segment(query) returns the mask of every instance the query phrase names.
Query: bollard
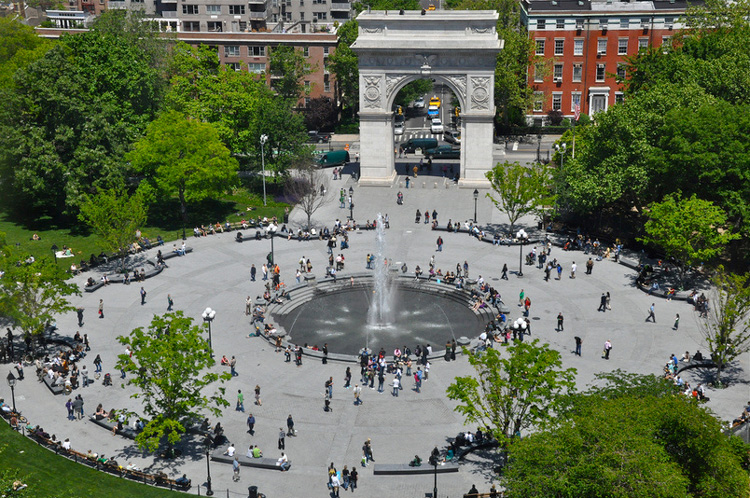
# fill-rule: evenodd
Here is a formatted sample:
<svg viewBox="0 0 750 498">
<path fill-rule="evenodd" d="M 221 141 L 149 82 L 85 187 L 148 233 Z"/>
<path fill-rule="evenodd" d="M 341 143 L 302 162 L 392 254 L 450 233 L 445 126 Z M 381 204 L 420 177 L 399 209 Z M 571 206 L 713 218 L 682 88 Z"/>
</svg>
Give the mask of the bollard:
<svg viewBox="0 0 750 498">
<path fill-rule="evenodd" d="M 423 190 L 426 186 L 426 182 L 423 181 L 422 184 L 422 185 Z"/>
<path fill-rule="evenodd" d="M 434 182 L 434 189 L 437 189 L 438 187 L 438 183 L 436 182 Z"/>
</svg>

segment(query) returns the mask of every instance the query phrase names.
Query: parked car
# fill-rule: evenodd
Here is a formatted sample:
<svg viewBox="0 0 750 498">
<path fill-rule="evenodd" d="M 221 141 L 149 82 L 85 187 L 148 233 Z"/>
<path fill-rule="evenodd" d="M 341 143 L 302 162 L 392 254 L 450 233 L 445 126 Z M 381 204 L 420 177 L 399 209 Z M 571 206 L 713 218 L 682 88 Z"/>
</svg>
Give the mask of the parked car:
<svg viewBox="0 0 750 498">
<path fill-rule="evenodd" d="M 405 152 L 412 153 L 417 149 L 425 150 L 438 147 L 438 143 L 437 139 L 433 138 L 411 138 L 401 146 Z"/>
<path fill-rule="evenodd" d="M 449 145 L 442 145 L 437 147 L 424 150 L 424 154 L 426 158 L 443 159 L 459 159 L 461 154 L 460 148 L 455 148 Z"/>
<path fill-rule="evenodd" d="M 308 142 L 315 143 L 326 143 L 330 142 L 331 138 L 331 133 L 325 133 L 317 131 L 308 131 Z"/>
<path fill-rule="evenodd" d="M 404 131 L 404 123 L 396 123 L 394 127 L 394 135 L 398 136 L 403 135 Z"/>
<path fill-rule="evenodd" d="M 414 108 L 423 109 L 425 106 L 425 102 L 424 97 L 418 97 L 414 102 L 413 106 Z"/>
<path fill-rule="evenodd" d="M 430 105 L 428 108 L 428 113 L 427 111 L 428 116 L 434 117 L 439 115 L 439 108 L 438 106 Z"/>
<path fill-rule="evenodd" d="M 461 141 L 461 136 L 460 131 L 454 130 L 445 130 L 444 133 L 444 140 L 451 144 L 460 145 Z"/>
<path fill-rule="evenodd" d="M 431 122 L 431 133 L 436 134 L 442 134 L 444 130 L 444 128 L 442 122 L 439 118 L 434 118 Z"/>
</svg>

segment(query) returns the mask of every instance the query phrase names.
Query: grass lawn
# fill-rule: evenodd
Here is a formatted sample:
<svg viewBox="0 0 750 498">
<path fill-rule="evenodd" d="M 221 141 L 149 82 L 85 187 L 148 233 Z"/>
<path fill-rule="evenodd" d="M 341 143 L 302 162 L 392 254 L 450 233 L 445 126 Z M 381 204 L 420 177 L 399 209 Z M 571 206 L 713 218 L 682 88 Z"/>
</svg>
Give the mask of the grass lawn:
<svg viewBox="0 0 750 498">
<path fill-rule="evenodd" d="M 0 470 L 16 472 L 19 480 L 29 486 L 21 495 L 37 498 L 77 498 L 81 497 L 112 498 L 174 498 L 187 495 L 184 494 L 141 484 L 100 472 L 57 455 L 11 429 L 8 424 L 0 421 Z"/>
<path fill-rule="evenodd" d="M 70 248 L 76 256 L 72 258 L 58 259 L 58 265 L 67 270 L 73 262 L 78 264 L 81 259 L 88 260 L 92 253 L 98 255 L 103 249 L 96 235 L 84 230 L 79 221 L 72 226 L 64 226 L 57 224 L 49 218 L 31 220 L 21 223 L 11 218 L 9 214 L 0 212 L 0 231 L 5 233 L 9 244 L 19 246 L 22 251 L 37 258 L 54 256 L 51 248 L 54 243 L 61 251 L 64 244 Z M 187 238 L 192 237 L 192 226 L 220 222 L 238 222 L 244 218 L 273 217 L 283 220 L 284 210 L 289 204 L 274 201 L 272 195 L 268 196 L 267 206 L 263 206 L 262 195 L 257 195 L 244 188 L 239 188 L 219 199 L 206 201 L 196 205 L 188 205 L 188 223 L 186 230 Z M 143 235 L 154 241 L 158 234 L 167 242 L 182 238 L 182 222 L 179 215 L 180 211 L 179 204 L 175 199 L 150 208 L 147 225 L 141 229 Z M 36 241 L 31 239 L 35 232 L 42 240 Z"/>
</svg>

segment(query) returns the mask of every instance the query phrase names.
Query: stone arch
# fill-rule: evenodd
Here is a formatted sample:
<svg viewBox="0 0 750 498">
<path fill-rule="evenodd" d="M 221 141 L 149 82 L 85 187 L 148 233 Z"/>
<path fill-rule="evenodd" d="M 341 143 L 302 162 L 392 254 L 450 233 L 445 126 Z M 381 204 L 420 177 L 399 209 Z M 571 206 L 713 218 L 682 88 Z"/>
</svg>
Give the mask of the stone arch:
<svg viewBox="0 0 750 498">
<path fill-rule="evenodd" d="M 460 179 L 459 184 L 466 187 L 486 186 L 487 182 L 484 173 L 492 167 L 494 103 L 494 75 L 497 52 L 503 47 L 495 28 L 499 14 L 493 11 L 433 11 L 423 15 L 417 11 L 409 11 L 397 16 L 383 11 L 362 12 L 358 17 L 360 35 L 352 47 L 359 55 L 360 89 L 360 183 L 364 185 L 391 185 L 396 175 L 391 106 L 399 90 L 409 82 L 417 79 L 430 78 L 441 81 L 451 88 L 461 104 L 462 112 L 462 136 L 467 138 L 462 146 Z"/>
</svg>

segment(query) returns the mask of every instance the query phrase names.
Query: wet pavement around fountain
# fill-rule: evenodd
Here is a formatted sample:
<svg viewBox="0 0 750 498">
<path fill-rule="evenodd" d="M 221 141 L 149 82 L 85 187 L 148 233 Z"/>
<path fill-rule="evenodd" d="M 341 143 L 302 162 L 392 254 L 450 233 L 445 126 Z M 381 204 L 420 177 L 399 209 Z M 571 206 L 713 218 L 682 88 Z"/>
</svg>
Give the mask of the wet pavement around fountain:
<svg viewBox="0 0 750 498">
<path fill-rule="evenodd" d="M 138 409 L 131 386 L 123 388 L 113 364 L 123 349 L 115 338 L 139 326 L 147 326 L 153 315 L 165 313 L 169 293 L 176 307 L 200 323 L 202 311 L 209 306 L 217 312 L 211 328 L 216 357 L 236 355 L 238 375 L 226 384 L 230 406 L 220 419 L 230 441 L 244 454 L 249 444 L 258 444 L 267 457 L 278 458 L 277 433 L 291 413 L 299 436 L 286 439 L 286 452 L 293 465 L 287 473 L 243 467 L 240 482 L 233 482 L 231 465 L 211 463 L 212 486 L 224 496 L 245 496 L 251 484 L 270 497 L 326 497 L 327 464 L 359 466 L 363 441 L 371 437 L 377 463 L 407 463 L 416 454 L 425 459 L 434 446 L 444 447 L 447 439 L 468 428 L 444 392 L 455 376 L 472 373 L 465 357 L 455 362 L 435 361 L 419 395 L 408 378 L 399 398 L 364 389 L 362 406 L 354 406 L 351 390 L 343 389 L 344 371 L 351 365 L 355 384 L 359 377 L 358 365 L 305 359 L 300 367 L 284 362 L 283 356 L 261 338 L 249 337 L 249 318 L 244 314 L 246 297 L 261 295 L 264 281 L 250 282 L 250 264 L 260 267 L 271 247 L 268 240 L 235 243 L 232 233 L 187 240 L 194 253 L 168 261 L 169 269 L 143 283 L 148 295 L 145 305 L 140 305 L 139 285 L 110 285 L 72 301 L 85 308 L 85 322 L 80 331 L 88 334 L 93 349 L 83 363 L 92 371 L 95 354 L 101 355 L 105 372 L 113 372 L 114 387 L 103 387 L 100 380 L 74 393 L 83 395 L 87 415 L 97 407 Z M 577 368 L 580 388 L 591 382 L 596 373 L 618 369 L 659 374 L 670 355 L 703 349 L 694 312 L 685 302 L 656 299 L 632 287 L 632 270 L 610 261 L 596 262 L 592 275 L 584 275 L 585 258 L 581 252 L 551 251 L 564 267 L 563 279 L 544 282 L 541 270 L 525 266 L 522 279 L 517 276 L 519 248 L 488 245 L 464 234 L 440 233 L 445 242 L 443 252 L 435 252 L 437 235 L 428 224 L 414 222 L 416 210 L 437 210 L 440 224 L 473 218 L 475 203 L 471 189 L 444 188 L 431 177 L 422 189 L 421 178 L 414 182 L 419 188 L 403 189 L 404 205 L 396 205 L 397 184 L 392 188 L 359 187 L 350 180 L 330 181 L 329 202 L 312 216 L 316 225 L 332 225 L 335 219 L 345 220 L 350 209 L 339 209 L 338 189 L 354 186 L 354 216 L 361 224 L 381 212 L 389 214 L 388 249 L 393 262 L 426 268 L 432 254 L 444 272 L 468 260 L 472 279 L 480 275 L 499 290 L 511 310 L 509 321 L 519 317 L 518 296 L 522 288 L 531 299 L 532 335 L 561 352 L 564 366 Z M 175 477 L 185 472 L 194 484 L 205 482 L 207 463 L 197 440 L 186 438 L 183 457 L 168 462 L 136 449 L 132 441 L 111 435 L 88 421 L 66 421 L 65 396 L 54 396 L 27 370 L 26 379 L 15 386 L 16 405 L 31 420 L 59 438 L 69 437 L 73 448 L 84 452 L 90 449 L 117 459 L 122 464 L 133 462 L 148 471 L 162 470 Z M 432 491 L 432 476 L 373 476 L 371 466 L 360 470 L 359 497 L 396 496 L 419 498 Z M 274 246 L 283 281 L 292 282 L 299 258 L 310 258 L 317 276 L 322 278 L 328 258 L 325 241 L 299 242 L 276 238 Z M 438 476 L 439 496 L 458 497 L 475 483 L 481 492 L 489 489 L 493 465 L 476 454 L 461 464 L 461 472 Z M 726 421 L 739 414 L 748 398 L 747 383 L 737 383 L 722 391 L 708 390 L 709 407 Z M 374 251 L 374 231 L 351 232 L 349 249 L 335 251 L 346 255 L 346 268 L 337 275 L 365 271 L 366 255 Z M 481 190 L 476 205 L 479 224 L 501 225 L 507 222 Z M 72 336 L 78 329 L 74 312 L 57 318 L 60 333 Z M 332 376 L 335 383 L 331 412 L 323 412 L 325 381 Z M 729 375 L 746 380 L 750 356 L 744 355 Z M 611 292 L 612 311 L 597 312 L 601 292 Z M 254 406 L 249 395 L 256 384 L 262 386 L 263 406 Z M 234 410 L 237 389 L 246 394 L 246 414 Z M 250 411 L 257 419 L 255 436 L 246 433 L 245 419 Z M 293 210 L 290 225 L 296 228 L 307 220 L 303 212 Z M 607 338 L 614 344 L 609 362 L 601 358 L 602 346 Z M 644 323 L 650 303 L 655 302 L 657 323 Z M 573 356 L 574 335 L 583 338 L 582 357 Z M 335 303 L 316 310 L 324 316 L 336 317 Z M 565 332 L 555 331 L 558 312 L 565 314 Z M 105 319 L 96 319 L 97 300 L 104 299 Z M 504 262 L 511 270 L 508 282 L 498 279 Z M 567 278 L 572 261 L 579 265 L 577 279 Z M 534 219 L 522 219 L 520 224 L 533 233 Z M 676 312 L 682 316 L 679 331 L 671 330 Z M 9 388 L 3 383 L 0 394 L 10 400 Z M 89 274 L 74 278 L 82 287 Z M 699 380 L 686 374 L 692 384 Z"/>
</svg>

